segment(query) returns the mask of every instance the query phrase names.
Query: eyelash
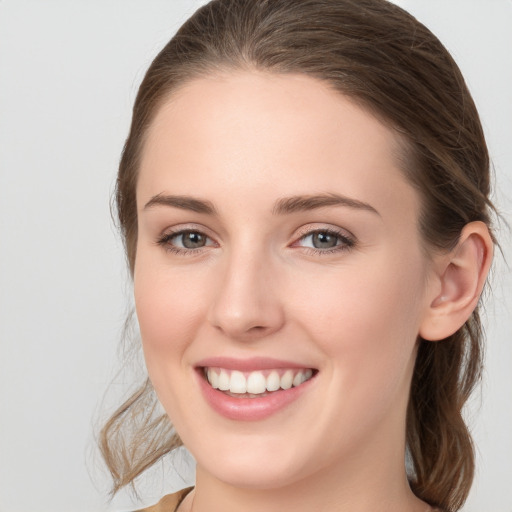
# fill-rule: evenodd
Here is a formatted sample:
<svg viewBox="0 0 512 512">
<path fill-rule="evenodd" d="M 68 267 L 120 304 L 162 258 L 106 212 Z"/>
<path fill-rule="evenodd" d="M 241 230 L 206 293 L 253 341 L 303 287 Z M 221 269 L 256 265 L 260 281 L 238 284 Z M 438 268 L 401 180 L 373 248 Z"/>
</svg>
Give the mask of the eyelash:
<svg viewBox="0 0 512 512">
<path fill-rule="evenodd" d="M 292 245 L 292 247 L 302 247 L 298 243 L 316 234 L 322 234 L 336 237 L 339 243 L 331 248 L 325 249 L 321 249 L 310 247 L 303 247 L 307 254 L 316 255 L 327 255 L 351 250 L 355 247 L 356 241 L 353 236 L 341 231 L 331 228 L 323 228 L 304 231 Z M 210 240 L 212 239 L 203 232 L 197 229 L 181 229 L 181 230 L 165 233 L 157 239 L 156 244 L 162 247 L 165 251 L 181 255 L 196 255 L 202 253 L 205 248 L 210 246 L 204 246 L 194 249 L 190 249 L 177 247 L 171 244 L 171 240 L 180 236 L 191 233 L 198 234 Z"/>
</svg>

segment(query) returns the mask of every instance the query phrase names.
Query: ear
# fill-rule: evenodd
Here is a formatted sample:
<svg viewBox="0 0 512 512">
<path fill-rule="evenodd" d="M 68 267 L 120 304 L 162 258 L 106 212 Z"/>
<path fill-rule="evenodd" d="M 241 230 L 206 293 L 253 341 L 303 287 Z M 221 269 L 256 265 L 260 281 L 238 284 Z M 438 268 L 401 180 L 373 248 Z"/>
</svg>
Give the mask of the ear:
<svg viewBox="0 0 512 512">
<path fill-rule="evenodd" d="M 493 252 L 493 243 L 488 228 L 483 222 L 477 221 L 467 224 L 463 229 L 456 247 L 449 253 L 435 258 L 434 265 L 434 280 L 428 306 L 420 327 L 419 335 L 424 339 L 434 341 L 443 339 L 453 334 L 467 321 L 477 304 L 487 277 L 492 260 Z"/>
</svg>

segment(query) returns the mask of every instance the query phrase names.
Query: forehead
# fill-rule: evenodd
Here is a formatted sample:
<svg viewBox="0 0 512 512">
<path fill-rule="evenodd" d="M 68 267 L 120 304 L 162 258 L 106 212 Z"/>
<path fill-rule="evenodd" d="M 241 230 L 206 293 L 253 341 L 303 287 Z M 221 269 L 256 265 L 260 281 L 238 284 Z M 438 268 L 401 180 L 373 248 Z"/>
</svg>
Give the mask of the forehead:
<svg viewBox="0 0 512 512">
<path fill-rule="evenodd" d="M 278 194 L 288 195 L 321 192 L 336 192 L 379 204 L 400 198 L 406 209 L 416 208 L 417 196 L 404 178 L 399 166 L 397 135 L 372 115 L 321 81 L 302 75 L 281 75 L 259 72 L 235 72 L 210 76 L 195 80 L 173 93 L 158 111 L 149 130 L 143 152 L 137 192 L 139 203 L 146 197 L 163 192 L 197 195 L 215 195 L 221 201 L 234 193 L 241 198 L 246 194 L 251 201 L 261 191 L 259 202 Z"/>
</svg>

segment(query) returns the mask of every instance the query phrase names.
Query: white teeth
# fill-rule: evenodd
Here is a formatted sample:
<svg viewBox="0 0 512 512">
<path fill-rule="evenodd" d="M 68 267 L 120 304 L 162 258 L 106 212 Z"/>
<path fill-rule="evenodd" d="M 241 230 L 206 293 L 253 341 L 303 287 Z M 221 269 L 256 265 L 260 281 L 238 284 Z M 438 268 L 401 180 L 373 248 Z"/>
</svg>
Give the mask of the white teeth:
<svg viewBox="0 0 512 512">
<path fill-rule="evenodd" d="M 220 368 L 207 368 L 206 375 L 208 381 L 214 389 L 218 389 L 222 391 L 228 391 L 235 394 L 261 395 L 267 392 L 272 392 L 281 389 L 286 390 L 300 385 L 311 378 L 313 374 L 313 370 L 309 369 L 301 370 L 293 370 L 289 369 L 284 371 L 273 370 L 265 377 L 265 373 L 261 371 L 256 371 L 243 373 L 235 370 L 232 371 Z"/>
<path fill-rule="evenodd" d="M 230 389 L 230 377 L 228 373 L 224 370 L 221 370 L 219 375 L 218 382 L 218 389 L 223 390 L 221 391 L 226 391 Z"/>
<path fill-rule="evenodd" d="M 269 375 L 266 380 L 266 390 L 270 392 L 280 389 L 280 377 L 277 371 L 273 370 Z"/>
<path fill-rule="evenodd" d="M 245 377 L 242 372 L 236 371 L 231 372 L 229 392 L 242 394 L 247 392 L 247 382 Z"/>
<path fill-rule="evenodd" d="M 208 379 L 213 388 L 216 389 L 218 388 L 218 376 L 215 371 L 211 370 L 213 369 L 208 369 L 207 375 L 208 373 Z"/>
<path fill-rule="evenodd" d="M 304 376 L 303 372 L 298 372 L 293 379 L 292 383 L 294 387 L 299 386 L 304 380 L 303 381 Z"/>
<path fill-rule="evenodd" d="M 293 385 L 294 387 L 298 386 L 312 377 L 312 373 L 313 373 L 311 369 L 307 369 L 307 370 L 299 372 L 296 374 L 293 380 Z"/>
<path fill-rule="evenodd" d="M 291 388 L 293 383 L 293 373 L 291 370 L 287 370 L 283 375 L 280 382 L 280 387 L 286 390 L 287 389 Z"/>
<path fill-rule="evenodd" d="M 258 394 L 266 392 L 266 380 L 264 376 L 261 372 L 252 372 L 249 376 L 247 380 L 247 392 L 253 394 Z"/>
</svg>

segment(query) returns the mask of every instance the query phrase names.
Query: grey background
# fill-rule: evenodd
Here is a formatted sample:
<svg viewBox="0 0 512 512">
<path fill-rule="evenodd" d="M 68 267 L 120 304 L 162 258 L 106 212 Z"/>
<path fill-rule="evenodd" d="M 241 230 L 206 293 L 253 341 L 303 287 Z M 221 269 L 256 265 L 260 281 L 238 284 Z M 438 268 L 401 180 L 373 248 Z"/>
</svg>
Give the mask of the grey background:
<svg viewBox="0 0 512 512">
<path fill-rule="evenodd" d="M 105 502 L 109 481 L 94 447 L 94 427 L 102 420 L 102 403 L 117 403 L 138 364 L 103 395 L 120 364 L 116 351 L 130 295 L 121 244 L 111 220 L 109 206 L 119 155 L 126 135 L 137 87 L 150 60 L 201 2 L 189 0 L 0 0 L 0 512 L 47 512 L 121 510 L 156 501 L 162 493 L 182 487 L 193 478 L 189 463 L 179 458 L 177 471 L 159 466 L 141 481 L 139 501 L 122 492 L 110 505 Z M 512 2 L 508 0 L 403 0 L 399 2 L 433 30 L 450 49 L 465 74 L 481 114 L 496 171 L 495 200 L 509 222 L 512 217 Z M 465 512 L 512 512 L 512 274 L 497 257 L 486 317 L 488 341 L 485 383 L 468 410 L 478 449 L 478 474 Z M 510 235 L 505 229 L 498 235 L 510 263 L 512 244 Z"/>
</svg>

